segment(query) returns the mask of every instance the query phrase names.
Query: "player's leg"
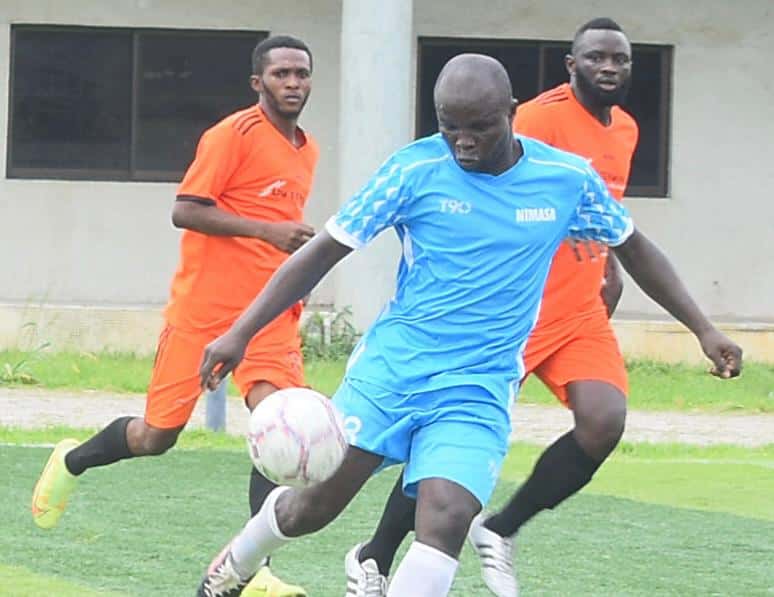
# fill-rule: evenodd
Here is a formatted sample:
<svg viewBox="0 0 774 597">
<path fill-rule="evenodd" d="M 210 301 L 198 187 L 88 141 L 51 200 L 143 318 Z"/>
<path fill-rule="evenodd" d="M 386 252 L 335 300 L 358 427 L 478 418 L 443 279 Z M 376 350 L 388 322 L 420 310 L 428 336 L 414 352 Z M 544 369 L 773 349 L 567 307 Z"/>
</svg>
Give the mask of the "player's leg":
<svg viewBox="0 0 774 597">
<path fill-rule="evenodd" d="M 580 405 L 580 411 L 574 413 L 576 427 L 559 438 L 542 453 L 528 478 L 502 510 L 487 518 L 478 517 L 471 526 L 470 540 L 481 559 L 483 578 L 491 590 L 497 595 L 509 595 L 508 591 L 498 593 L 497 586 L 516 585 L 514 569 L 511 562 L 512 539 L 526 522 L 543 510 L 554 508 L 587 485 L 604 459 L 614 447 L 623 432 L 625 409 L 626 372 L 617 342 L 607 320 L 602 317 L 589 320 L 573 332 L 573 337 L 568 340 L 562 337 L 556 341 L 554 352 L 546 358 L 541 353 L 535 372 L 566 406 Z M 550 338 L 543 346 L 550 346 Z"/>
<path fill-rule="evenodd" d="M 294 307 L 285 312 L 251 340 L 247 347 L 244 358 L 234 373 L 234 380 L 245 400 L 245 404 L 251 412 L 266 397 L 279 389 L 305 386 L 302 356 L 298 331 L 298 322 L 301 311 Z M 249 504 L 251 516 L 255 515 L 269 493 L 277 486 L 261 475 L 255 467 L 251 467 L 249 486 Z"/>
<path fill-rule="evenodd" d="M 416 500 L 406 495 L 403 490 L 403 473 L 396 481 L 372 538 L 368 541 L 355 547 L 348 555 L 348 576 L 352 576 L 358 573 L 354 565 L 353 558 L 361 564 L 369 560 L 374 561 L 381 575 L 388 576 L 396 553 L 405 537 L 414 530 L 416 506 Z"/>
<path fill-rule="evenodd" d="M 272 325 L 250 341 L 243 360 L 234 372 L 234 380 L 245 398 L 245 404 L 251 412 L 268 396 L 280 389 L 305 386 L 302 359 L 297 331 L 297 317 L 287 312 Z M 270 594 L 285 597 L 307 594 L 302 588 L 294 585 L 287 584 L 272 573 L 269 558 L 266 558 L 255 577 L 249 583 L 243 592 L 244 595 L 259 595 Z M 277 485 L 262 475 L 255 466 L 251 466 L 248 497 L 251 517 L 256 515 L 270 493 Z"/>
<path fill-rule="evenodd" d="M 249 506 L 251 516 L 256 514 L 268 495 L 277 485 L 267 479 L 259 472 L 255 466 L 251 466 L 249 485 Z M 255 383 L 249 391 L 245 400 L 247 407 L 251 411 L 266 397 L 279 389 L 276 385 L 264 380 Z"/>
<path fill-rule="evenodd" d="M 457 483 L 444 478 L 426 478 L 418 483 L 416 518 L 416 536 L 408 551 L 399 565 L 387 591 L 388 597 L 409 595 L 420 597 L 435 597 L 447 595 L 452 585 L 458 565 L 458 558 L 472 519 L 481 510 L 481 503 L 471 492 Z"/>
<path fill-rule="evenodd" d="M 161 333 L 151 380 L 147 393 L 145 418 L 126 416 L 116 419 L 87 441 L 79 445 L 73 440 L 65 440 L 58 445 L 50 457 L 33 493 L 32 508 L 35 522 L 43 528 L 51 528 L 56 525 L 76 484 L 76 478 L 88 469 L 107 465 L 129 458 L 163 454 L 176 443 L 177 437 L 189 419 L 199 394 L 198 367 L 203 349 L 210 337 L 182 332 L 167 325 Z"/>
<path fill-rule="evenodd" d="M 442 596 L 447 594 L 455 576 L 458 557 L 473 518 L 488 501 L 495 486 L 506 451 L 510 429 L 507 410 L 481 387 L 467 387 L 443 390 L 451 398 L 437 405 L 428 404 L 426 412 L 431 413 L 413 435 L 410 460 L 404 472 L 405 490 L 410 496 L 417 492 L 416 532 L 415 539 L 396 571 L 386 595 Z"/>
<path fill-rule="evenodd" d="M 617 342 L 607 320 L 602 318 L 591 318 L 577 333 L 576 338 L 560 347 L 551 357 L 543 362 L 536 372 L 562 402 L 574 410 L 575 427 L 558 439 L 543 452 L 529 477 L 502 511 L 487 519 L 483 526 L 504 537 L 513 536 L 523 525 L 540 511 L 553 508 L 587 485 L 603 461 L 616 446 L 624 430 L 626 411 L 625 393 L 627 386 L 625 367 Z"/>
<path fill-rule="evenodd" d="M 245 585 L 247 576 L 255 573 L 264 558 L 293 537 L 313 532 L 323 527 L 340 513 L 367 479 L 385 459 L 384 454 L 390 455 L 390 460 L 404 461 L 408 454 L 409 446 L 407 438 L 410 431 L 410 420 L 404 420 L 390 411 L 391 394 L 378 388 L 369 388 L 373 395 L 369 396 L 345 382 L 339 389 L 333 399 L 343 417 L 350 447 L 339 470 L 327 481 L 304 490 L 292 490 L 282 487 L 276 489 L 269 494 L 259 511 L 248 523 L 227 549 L 210 566 L 200 588 L 200 595 L 216 594 L 215 589 L 219 587 L 237 587 Z"/>
<path fill-rule="evenodd" d="M 269 494 L 258 513 L 250 519 L 242 530 L 210 566 L 199 588 L 198 595 L 238 595 L 247 584 L 248 579 L 255 575 L 267 557 L 294 538 L 309 534 L 321 529 L 337 517 L 344 509 L 371 475 L 383 461 L 383 457 L 351 446 L 337 472 L 327 481 L 305 489 L 291 489 L 287 487 L 278 487 Z"/>
</svg>

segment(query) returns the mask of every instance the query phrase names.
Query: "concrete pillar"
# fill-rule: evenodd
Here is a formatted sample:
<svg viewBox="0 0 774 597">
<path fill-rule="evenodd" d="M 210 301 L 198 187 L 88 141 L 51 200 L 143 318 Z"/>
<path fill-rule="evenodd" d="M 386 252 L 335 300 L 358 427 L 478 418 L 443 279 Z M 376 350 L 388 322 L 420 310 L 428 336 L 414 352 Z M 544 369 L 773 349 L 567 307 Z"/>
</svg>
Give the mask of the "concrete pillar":
<svg viewBox="0 0 774 597">
<path fill-rule="evenodd" d="M 415 47 L 413 36 L 413 0 L 344 0 L 342 5 L 340 122 L 339 197 L 344 202 L 364 184 L 381 163 L 394 151 L 413 139 L 412 97 Z M 336 308 L 352 307 L 355 325 L 361 330 L 371 322 L 394 291 L 394 282 L 399 254 L 399 245 L 394 233 L 387 231 L 367 247 L 350 256 L 338 269 L 336 283 Z"/>
</svg>

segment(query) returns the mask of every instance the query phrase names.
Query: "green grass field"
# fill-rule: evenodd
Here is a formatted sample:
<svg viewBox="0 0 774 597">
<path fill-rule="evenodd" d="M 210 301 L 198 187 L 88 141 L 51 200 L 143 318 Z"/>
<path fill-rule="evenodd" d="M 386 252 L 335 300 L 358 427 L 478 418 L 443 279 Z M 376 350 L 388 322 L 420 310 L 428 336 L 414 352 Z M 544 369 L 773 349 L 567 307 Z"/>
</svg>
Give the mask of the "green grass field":
<svg viewBox="0 0 774 597">
<path fill-rule="evenodd" d="M 763 448 L 660 446 L 624 445 L 583 493 L 556 510 L 537 517 L 520 535 L 517 560 L 523 595 L 729 595 L 760 596 L 774 594 L 774 576 L 771 572 L 774 546 L 774 444 Z M 0 478 L 4 479 L 0 508 L 4 531 L 0 536 L 0 594 L 17 596 L 192 595 L 206 563 L 247 517 L 246 483 L 249 464 L 240 439 L 201 431 L 184 434 L 180 448 L 161 458 L 124 462 L 86 474 L 59 528 L 50 532 L 35 528 L 29 514 L 30 492 L 49 450 L 29 445 L 41 440 L 52 441 L 74 430 L 26 431 L 0 429 Z M 373 479 L 339 520 L 319 534 L 298 540 L 279 552 L 274 561 L 278 574 L 306 585 L 314 597 L 343 595 L 342 557 L 348 548 L 369 534 L 396 474 L 388 471 Z M 539 453 L 535 446 L 513 445 L 493 504 L 501 503 L 517 486 Z M 474 555 L 465 547 L 453 593 L 456 597 L 486 595 Z"/>
<path fill-rule="evenodd" d="M 655 410 L 693 410 L 723 412 L 774 412 L 774 366 L 756 363 L 746 363 L 742 378 L 729 381 L 721 381 L 707 374 L 707 368 L 683 365 L 667 365 L 645 361 L 633 361 L 628 364 L 630 380 L 630 404 L 632 408 Z M 113 353 L 88 354 L 8 351 L 0 351 L 0 371 L 17 368 L 39 387 L 50 389 L 143 393 L 147 385 L 153 359 Z M 306 365 L 307 377 L 311 385 L 329 395 L 336 389 L 344 370 L 344 360 L 309 360 Z M 530 378 L 523 388 L 520 400 L 527 403 L 555 404 L 556 400 L 536 378 Z M 6 381 L 5 385 L 20 386 L 22 376 L 17 375 L 15 381 Z"/>
</svg>

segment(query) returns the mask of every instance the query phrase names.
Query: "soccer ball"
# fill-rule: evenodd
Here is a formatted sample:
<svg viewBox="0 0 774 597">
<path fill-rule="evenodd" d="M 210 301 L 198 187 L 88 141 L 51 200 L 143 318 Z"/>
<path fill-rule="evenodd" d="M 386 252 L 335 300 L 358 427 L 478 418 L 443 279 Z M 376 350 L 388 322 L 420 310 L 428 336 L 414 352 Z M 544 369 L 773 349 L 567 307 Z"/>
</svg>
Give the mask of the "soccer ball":
<svg viewBox="0 0 774 597">
<path fill-rule="evenodd" d="M 318 392 L 305 388 L 288 388 L 271 393 L 254 409 L 250 417 L 247 441 L 250 457 L 260 473 L 274 483 L 296 487 L 304 487 L 324 481 L 334 473 L 343 460 L 347 447 L 341 415 L 329 399 Z"/>
</svg>

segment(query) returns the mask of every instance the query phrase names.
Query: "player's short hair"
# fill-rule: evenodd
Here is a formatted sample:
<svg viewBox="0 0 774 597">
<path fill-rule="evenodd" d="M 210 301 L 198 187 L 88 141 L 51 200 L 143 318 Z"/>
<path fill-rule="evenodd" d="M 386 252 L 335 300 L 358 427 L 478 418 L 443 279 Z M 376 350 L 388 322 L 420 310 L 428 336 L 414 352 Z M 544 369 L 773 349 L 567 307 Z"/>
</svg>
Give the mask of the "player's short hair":
<svg viewBox="0 0 774 597">
<path fill-rule="evenodd" d="M 272 50 L 278 48 L 289 48 L 301 50 L 308 54 L 311 69 L 313 60 L 311 51 L 305 43 L 299 39 L 288 35 L 279 35 L 266 38 L 257 44 L 252 53 L 252 66 L 254 74 L 261 74 L 266 65 L 265 63 L 266 55 Z"/>
<path fill-rule="evenodd" d="M 620 32 L 626 35 L 625 31 L 623 29 L 617 22 L 610 18 L 606 17 L 597 17 L 586 22 L 578 28 L 573 38 L 572 50 L 574 54 L 578 39 L 587 31 L 592 30 L 608 30 Z"/>
</svg>

